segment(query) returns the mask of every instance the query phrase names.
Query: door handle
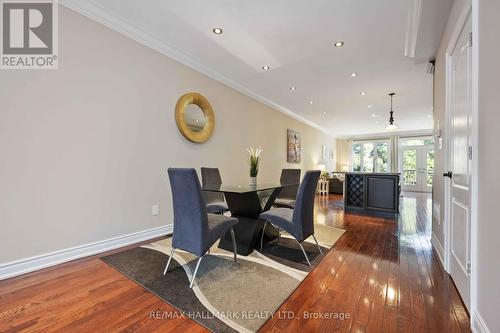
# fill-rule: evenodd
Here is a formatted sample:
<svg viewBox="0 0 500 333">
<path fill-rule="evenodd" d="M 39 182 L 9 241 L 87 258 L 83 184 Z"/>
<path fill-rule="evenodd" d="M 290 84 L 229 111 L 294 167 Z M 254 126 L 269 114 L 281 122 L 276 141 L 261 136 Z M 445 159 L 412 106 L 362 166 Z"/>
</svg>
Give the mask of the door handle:
<svg viewBox="0 0 500 333">
<path fill-rule="evenodd" d="M 445 173 L 442 175 L 445 177 L 447 177 L 451 179 L 452 177 L 452 171 L 449 171 Z"/>
</svg>

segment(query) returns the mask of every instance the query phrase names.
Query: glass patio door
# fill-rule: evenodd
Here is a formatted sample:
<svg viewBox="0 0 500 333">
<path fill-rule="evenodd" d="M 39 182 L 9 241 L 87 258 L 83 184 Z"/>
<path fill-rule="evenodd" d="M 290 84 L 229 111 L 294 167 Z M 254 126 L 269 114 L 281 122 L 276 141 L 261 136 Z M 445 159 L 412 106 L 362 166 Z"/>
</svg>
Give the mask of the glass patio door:
<svg viewBox="0 0 500 333">
<path fill-rule="evenodd" d="M 424 192 L 431 192 L 432 188 L 432 179 L 434 171 L 434 155 L 433 146 L 420 146 L 402 147 L 400 152 L 401 156 L 401 162 L 400 160 L 402 181 L 401 183 L 403 191 Z"/>
<path fill-rule="evenodd" d="M 424 165 L 422 167 L 422 173 L 424 174 L 424 178 L 422 182 L 421 189 L 422 192 L 431 192 L 432 190 L 434 170 L 434 158 L 435 156 L 434 151 L 434 147 L 422 146 L 423 161 Z"/>
</svg>

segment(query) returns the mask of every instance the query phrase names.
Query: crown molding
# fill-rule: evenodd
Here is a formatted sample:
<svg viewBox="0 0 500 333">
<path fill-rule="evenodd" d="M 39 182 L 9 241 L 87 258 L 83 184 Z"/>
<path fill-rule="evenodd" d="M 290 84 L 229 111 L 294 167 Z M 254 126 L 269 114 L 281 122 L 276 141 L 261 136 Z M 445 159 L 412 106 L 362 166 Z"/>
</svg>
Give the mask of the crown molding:
<svg viewBox="0 0 500 333">
<path fill-rule="evenodd" d="M 305 118 L 259 94 L 232 80 L 218 72 L 200 63 L 181 51 L 153 37 L 149 34 L 117 17 L 101 6 L 90 0 L 58 0 L 58 3 L 82 15 L 138 42 L 145 46 L 154 50 L 194 70 L 230 87 L 247 96 L 291 117 L 300 122 L 317 129 L 330 136 L 334 137 L 332 133 L 325 128 L 312 121 Z"/>
<path fill-rule="evenodd" d="M 415 58 L 416 50 L 417 39 L 420 26 L 421 22 L 421 17 L 423 2 L 423 0 L 410 0 L 409 3 L 408 21 L 407 26 L 405 38 L 405 57 Z"/>
</svg>

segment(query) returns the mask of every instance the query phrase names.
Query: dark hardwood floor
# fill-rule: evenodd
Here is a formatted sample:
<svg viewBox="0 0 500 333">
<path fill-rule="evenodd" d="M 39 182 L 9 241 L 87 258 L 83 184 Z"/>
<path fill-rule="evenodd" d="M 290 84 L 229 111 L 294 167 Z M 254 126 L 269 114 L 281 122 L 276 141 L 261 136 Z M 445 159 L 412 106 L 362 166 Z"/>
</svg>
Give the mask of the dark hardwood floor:
<svg viewBox="0 0 500 333">
<path fill-rule="evenodd" d="M 262 328 L 262 332 L 297 332 L 301 331 L 328 332 L 336 331 L 343 332 L 470 332 L 470 324 L 467 312 L 450 277 L 445 273 L 430 243 L 431 230 L 431 200 L 428 194 L 407 193 L 402 200 L 402 208 L 397 224 L 390 220 L 346 214 L 327 208 L 332 199 L 318 201 L 316 217 L 327 224 L 348 230 L 313 272 L 307 276 L 300 286 L 281 307 L 279 311 L 291 311 L 297 314 L 296 318 L 288 320 L 273 318 Z M 319 319 L 315 320 L 304 320 L 304 312 L 330 312 L 349 314 L 350 319 L 338 320 Z"/>
<path fill-rule="evenodd" d="M 339 196 L 317 198 L 316 217 L 318 222 L 348 230 L 320 263 L 306 278 L 278 311 L 283 314 L 295 314 L 291 319 L 284 315 L 272 317 L 262 328 L 262 332 L 470 332 L 468 315 L 451 279 L 443 270 L 430 244 L 431 223 L 431 198 L 425 194 L 407 194 L 402 201 L 402 210 L 398 222 L 343 213 L 333 208 L 333 203 Z M 0 332 L 206 332 L 204 328 L 191 320 L 180 316 L 176 319 L 155 319 L 150 316 L 151 311 L 172 311 L 172 307 L 105 264 L 94 256 L 0 282 Z M 306 318 L 326 314 L 335 318 Z"/>
</svg>

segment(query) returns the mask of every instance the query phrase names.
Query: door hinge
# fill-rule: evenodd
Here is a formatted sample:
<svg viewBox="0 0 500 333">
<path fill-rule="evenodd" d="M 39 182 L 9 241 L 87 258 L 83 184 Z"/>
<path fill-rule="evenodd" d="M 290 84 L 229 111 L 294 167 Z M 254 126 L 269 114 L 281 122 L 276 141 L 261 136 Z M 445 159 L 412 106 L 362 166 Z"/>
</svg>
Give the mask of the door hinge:
<svg viewBox="0 0 500 333">
<path fill-rule="evenodd" d="M 467 273 L 470 274 L 471 272 L 471 264 L 470 260 L 467 264 Z"/>
<path fill-rule="evenodd" d="M 471 160 L 473 159 L 473 148 L 472 146 L 468 146 L 468 159 Z"/>
<path fill-rule="evenodd" d="M 469 32 L 469 47 L 472 47 L 473 43 L 473 36 L 472 32 Z"/>
</svg>

